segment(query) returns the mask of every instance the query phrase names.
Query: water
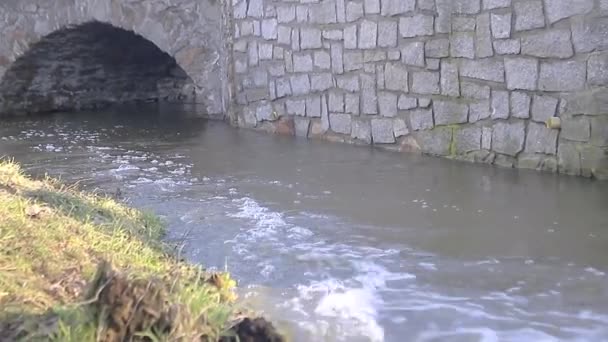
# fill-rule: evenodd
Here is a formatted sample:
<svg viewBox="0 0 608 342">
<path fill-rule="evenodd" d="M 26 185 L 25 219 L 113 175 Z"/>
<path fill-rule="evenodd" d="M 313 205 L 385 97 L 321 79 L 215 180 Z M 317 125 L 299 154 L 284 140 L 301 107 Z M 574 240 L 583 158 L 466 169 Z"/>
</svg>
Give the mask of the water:
<svg viewBox="0 0 608 342">
<path fill-rule="evenodd" d="M 239 281 L 241 298 L 293 333 L 296 341 L 608 341 L 608 183 L 522 171 L 506 170 L 409 155 L 402 156 L 373 149 L 273 136 L 179 115 L 172 109 L 139 108 L 93 113 L 56 114 L 48 117 L 5 121 L 0 126 L 0 155 L 14 156 L 32 174 L 48 174 L 113 193 L 118 187 L 128 203 L 160 213 L 169 223 L 168 241 L 183 243 L 182 255 L 213 269 L 227 267 Z"/>
</svg>

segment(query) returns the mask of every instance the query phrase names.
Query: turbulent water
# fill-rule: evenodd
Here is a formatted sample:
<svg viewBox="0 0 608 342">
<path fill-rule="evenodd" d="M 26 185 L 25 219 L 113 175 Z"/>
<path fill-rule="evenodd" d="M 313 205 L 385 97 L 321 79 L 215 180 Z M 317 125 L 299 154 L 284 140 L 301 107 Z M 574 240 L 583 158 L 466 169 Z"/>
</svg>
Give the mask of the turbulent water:
<svg viewBox="0 0 608 342">
<path fill-rule="evenodd" d="M 506 170 L 409 155 L 399 155 L 374 149 L 272 136 L 177 114 L 173 109 L 148 108 L 124 109 L 99 113 L 75 113 L 6 121 L 0 124 L 0 155 L 15 157 L 31 174 L 48 174 L 121 195 L 133 205 L 155 211 L 168 221 L 170 241 L 183 243 L 182 256 L 211 268 L 228 268 L 239 281 L 245 303 L 265 312 L 279 325 L 289 330 L 296 341 L 608 341 L 608 183 L 522 171 Z"/>
</svg>

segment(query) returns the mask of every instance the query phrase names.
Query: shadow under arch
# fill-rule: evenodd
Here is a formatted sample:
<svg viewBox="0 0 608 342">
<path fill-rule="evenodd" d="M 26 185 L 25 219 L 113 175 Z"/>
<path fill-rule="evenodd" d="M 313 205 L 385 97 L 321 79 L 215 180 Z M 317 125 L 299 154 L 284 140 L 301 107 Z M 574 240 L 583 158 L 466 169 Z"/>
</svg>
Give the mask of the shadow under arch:
<svg viewBox="0 0 608 342">
<path fill-rule="evenodd" d="M 91 21 L 85 23 L 62 28 L 43 37 L 11 65 L 0 81 L 0 116 L 102 108 L 114 104 L 141 102 L 187 102 L 196 95 L 193 81 L 179 65 L 175 59 L 142 36 L 130 31 L 100 21 Z"/>
</svg>

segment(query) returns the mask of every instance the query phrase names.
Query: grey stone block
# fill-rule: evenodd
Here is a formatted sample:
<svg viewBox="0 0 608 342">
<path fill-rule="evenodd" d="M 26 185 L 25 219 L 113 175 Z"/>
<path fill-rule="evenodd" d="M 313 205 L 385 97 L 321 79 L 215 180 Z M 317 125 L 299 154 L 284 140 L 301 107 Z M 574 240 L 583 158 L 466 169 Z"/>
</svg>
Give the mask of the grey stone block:
<svg viewBox="0 0 608 342">
<path fill-rule="evenodd" d="M 427 154 L 445 156 L 450 154 L 450 147 L 452 140 L 452 129 L 445 127 L 440 127 L 432 130 L 426 131 L 421 131 L 416 134 L 416 140 L 422 151 Z"/>
<path fill-rule="evenodd" d="M 290 45 L 291 45 L 291 29 L 290 27 L 279 25 L 277 31 L 277 41 L 279 44 Z"/>
<path fill-rule="evenodd" d="M 339 113 L 344 113 L 344 94 L 340 92 L 334 91 L 330 92 L 329 93 L 328 107 L 330 112 Z"/>
<path fill-rule="evenodd" d="M 424 50 L 424 42 L 412 42 L 410 43 L 405 43 L 402 48 L 401 51 L 402 62 L 407 65 L 422 67 L 426 66 L 425 65 Z"/>
<path fill-rule="evenodd" d="M 310 53 L 294 53 L 293 56 L 293 62 L 294 72 L 311 72 L 313 69 L 313 62 L 312 57 Z"/>
<path fill-rule="evenodd" d="M 360 98 L 358 94 L 346 93 L 344 103 L 345 101 L 345 113 L 347 113 L 355 115 L 359 115 L 360 111 Z"/>
<path fill-rule="evenodd" d="M 608 36 L 608 17 L 604 16 L 600 17 L 575 17 L 570 19 L 572 24 L 572 37 L 576 52 L 581 53 L 596 51 L 604 51 L 608 50 L 608 39 L 605 38 Z"/>
<path fill-rule="evenodd" d="M 332 71 L 335 74 L 341 74 L 344 72 L 343 61 L 343 49 L 341 45 L 339 44 L 332 44 L 330 50 L 331 59 Z"/>
<path fill-rule="evenodd" d="M 557 151 L 557 144 L 558 130 L 551 129 L 542 124 L 538 123 L 530 122 L 528 125 L 528 131 L 525 150 L 528 152 L 537 153 L 541 153 L 555 155 Z"/>
<path fill-rule="evenodd" d="M 510 38 L 512 15 L 509 11 L 509 13 L 493 14 L 491 16 L 491 24 L 492 36 L 496 39 Z"/>
<path fill-rule="evenodd" d="M 412 92 L 420 94 L 440 94 L 440 76 L 438 72 L 424 71 L 417 71 L 412 73 Z"/>
<path fill-rule="evenodd" d="M 266 40 L 273 40 L 277 39 L 278 29 L 277 30 L 278 24 L 277 19 L 271 18 L 273 19 L 266 19 L 262 20 L 261 27 L 262 37 Z"/>
<path fill-rule="evenodd" d="M 410 122 L 412 130 L 418 131 L 419 130 L 425 130 L 434 128 L 433 114 L 432 109 L 418 109 L 410 112 Z"/>
<path fill-rule="evenodd" d="M 526 35 L 521 38 L 521 53 L 527 55 L 544 58 L 570 58 L 574 53 L 572 43 L 570 39 L 570 30 L 566 29 L 551 29 L 553 30 L 543 31 L 538 33 Z"/>
<path fill-rule="evenodd" d="M 308 134 L 310 126 L 310 119 L 306 118 L 298 117 L 294 118 L 295 135 L 298 137 L 304 137 L 304 138 L 308 137 Z"/>
<path fill-rule="evenodd" d="M 492 134 L 492 128 L 490 127 L 482 127 L 481 147 L 482 149 L 487 150 L 491 150 Z"/>
<path fill-rule="evenodd" d="M 398 103 L 398 109 L 401 110 L 405 110 L 412 109 L 417 107 L 417 98 L 413 97 L 403 94 L 399 96 Z"/>
<path fill-rule="evenodd" d="M 387 54 L 387 56 L 388 60 L 395 61 L 400 60 L 401 56 L 400 50 L 394 49 L 390 49 Z"/>
<path fill-rule="evenodd" d="M 478 79 L 495 82 L 505 82 L 505 68 L 502 60 L 498 59 L 491 59 L 474 60 L 463 60 L 461 64 L 460 73 L 461 76 Z"/>
<path fill-rule="evenodd" d="M 258 43 L 259 60 L 271 60 L 273 57 L 273 45 L 270 43 Z"/>
<path fill-rule="evenodd" d="M 344 71 L 347 72 L 358 70 L 361 70 L 363 67 L 363 52 L 359 50 L 355 50 L 357 51 L 348 51 L 344 53 Z"/>
<path fill-rule="evenodd" d="M 593 117 L 590 119 L 591 129 L 590 143 L 595 146 L 602 147 L 608 147 L 608 116 L 602 116 L 600 117 Z"/>
<path fill-rule="evenodd" d="M 399 137 L 408 135 L 409 134 L 409 130 L 407 126 L 405 121 L 402 119 L 398 118 L 393 120 L 393 129 L 395 138 L 399 138 Z"/>
<path fill-rule="evenodd" d="M 314 49 L 322 47 L 321 36 L 321 30 L 316 28 L 300 28 L 300 49 Z"/>
<path fill-rule="evenodd" d="M 352 74 L 350 75 L 344 75 L 336 76 L 337 87 L 346 91 L 352 92 L 356 92 L 360 90 L 359 76 Z"/>
<path fill-rule="evenodd" d="M 364 6 L 365 14 L 369 15 L 370 14 L 379 14 L 380 12 L 380 0 L 364 0 Z"/>
<path fill-rule="evenodd" d="M 247 16 L 250 17 L 254 17 L 258 18 L 263 17 L 264 13 L 263 0 L 249 0 L 248 3 Z"/>
<path fill-rule="evenodd" d="M 449 49 L 450 43 L 449 39 L 445 38 L 436 38 L 427 41 L 425 45 L 425 53 L 426 57 L 437 58 L 449 57 Z"/>
<path fill-rule="evenodd" d="M 393 119 L 372 119 L 371 122 L 373 142 L 376 144 L 390 144 L 395 142 L 393 127 Z"/>
<path fill-rule="evenodd" d="M 523 92 L 513 91 L 510 95 L 511 111 L 511 115 L 517 118 L 526 119 L 530 117 L 530 109 L 531 99 L 529 95 Z"/>
<path fill-rule="evenodd" d="M 377 44 L 378 34 L 378 25 L 376 22 L 368 20 L 364 20 L 360 23 L 359 32 L 358 45 L 359 49 L 371 49 L 376 48 Z"/>
<path fill-rule="evenodd" d="M 398 26 L 397 22 L 393 21 L 380 21 L 378 24 L 378 47 L 396 47 L 397 45 L 398 30 Z"/>
<path fill-rule="evenodd" d="M 359 140 L 367 144 L 372 144 L 372 139 L 371 126 L 369 121 L 357 120 L 352 120 L 352 127 L 351 138 Z"/>
<path fill-rule="evenodd" d="M 572 0 L 568 1 L 558 0 L 544 0 L 545 10 L 549 24 L 552 24 L 562 19 L 577 15 L 585 14 L 591 12 L 593 9 L 594 4 L 593 0 Z"/>
<path fill-rule="evenodd" d="M 509 100 L 509 92 L 507 91 L 492 90 L 492 100 L 491 104 L 492 108 L 491 107 L 492 116 L 491 114 L 492 119 L 508 119 L 510 111 Z"/>
<path fill-rule="evenodd" d="M 416 0 L 382 0 L 381 5 L 381 14 L 384 16 L 393 16 L 403 14 L 407 12 L 414 11 L 416 3 Z"/>
<path fill-rule="evenodd" d="M 492 138 L 492 149 L 497 152 L 513 157 L 523 150 L 525 138 L 525 125 L 524 121 L 518 121 L 516 122 L 498 122 L 494 124 Z"/>
<path fill-rule="evenodd" d="M 428 108 L 432 102 L 430 98 L 425 97 L 422 97 L 418 98 L 418 106 L 421 108 Z"/>
<path fill-rule="evenodd" d="M 361 88 L 361 110 L 363 114 L 367 114 L 371 115 L 378 114 L 378 100 L 376 90 L 376 81 L 374 75 L 364 74 L 360 74 Z"/>
<path fill-rule="evenodd" d="M 326 29 L 322 31 L 322 37 L 328 40 L 343 40 L 343 31 L 340 29 Z"/>
<path fill-rule="evenodd" d="M 273 111 L 272 106 L 270 103 L 264 102 L 259 105 L 256 109 L 256 118 L 258 122 L 263 121 L 269 121 L 273 120 Z"/>
<path fill-rule="evenodd" d="M 583 88 L 585 84 L 586 72 L 586 64 L 582 61 L 571 61 L 541 62 L 539 80 L 539 89 L 546 91 L 570 91 L 579 90 Z"/>
<path fill-rule="evenodd" d="M 357 47 L 357 26 L 355 25 L 350 25 L 352 26 L 347 26 L 344 30 L 344 48 L 347 49 L 356 49 Z"/>
<path fill-rule="evenodd" d="M 311 5 L 310 9 L 309 18 L 309 22 L 315 24 L 332 24 L 337 23 L 337 13 L 336 2 L 333 0 L 328 0 Z"/>
<path fill-rule="evenodd" d="M 433 107 L 435 122 L 436 125 L 449 125 L 461 123 L 466 123 L 468 120 L 468 116 L 469 108 L 467 104 L 454 101 L 435 100 L 433 103 Z"/>
<path fill-rule="evenodd" d="M 331 73 L 322 73 L 318 74 L 315 74 L 311 75 L 311 90 L 314 91 L 321 91 L 319 92 L 325 91 L 333 87 L 334 87 L 333 76 Z"/>
<path fill-rule="evenodd" d="M 391 90 L 397 91 L 408 92 L 408 75 L 406 67 L 399 63 L 387 63 L 385 67 L 385 85 L 386 89 Z"/>
<path fill-rule="evenodd" d="M 296 21 L 299 23 L 305 23 L 308 21 L 309 13 L 309 7 L 304 5 L 298 5 L 296 8 Z"/>
<path fill-rule="evenodd" d="M 349 1 L 346 5 L 346 21 L 349 22 L 353 22 L 363 17 L 364 14 L 363 5 L 364 4 L 360 3 Z"/>
<path fill-rule="evenodd" d="M 281 6 L 277 6 L 276 10 L 277 12 L 277 19 L 279 23 L 289 23 L 295 21 L 296 17 L 296 6 L 291 4 L 289 5 Z"/>
<path fill-rule="evenodd" d="M 456 32 L 451 35 L 450 42 L 450 53 L 451 57 L 460 57 L 467 58 L 471 59 L 475 57 L 475 47 L 474 38 L 472 34 L 468 33 L 464 33 Z"/>
<path fill-rule="evenodd" d="M 455 97 L 460 96 L 460 90 L 458 72 L 458 68 L 456 63 L 451 62 L 444 60 L 441 64 L 441 69 L 440 73 L 441 75 L 441 93 L 442 95 Z"/>
<path fill-rule="evenodd" d="M 590 123 L 587 117 L 574 117 L 572 118 L 562 118 L 561 127 L 561 138 L 573 141 L 584 142 L 589 141 L 591 135 L 590 128 Z"/>
<path fill-rule="evenodd" d="M 351 130 L 352 122 L 351 115 L 347 114 L 338 114 L 330 113 L 329 115 L 330 129 L 336 133 L 345 134 L 351 134 Z"/>
<path fill-rule="evenodd" d="M 286 78 L 280 78 L 276 79 L 276 94 L 277 98 L 281 98 L 286 96 L 290 96 L 292 94 L 290 81 Z"/>
<path fill-rule="evenodd" d="M 382 50 L 364 50 L 363 53 L 363 59 L 364 63 L 369 63 L 374 62 L 385 61 L 387 60 L 386 51 Z"/>
<path fill-rule="evenodd" d="M 308 75 L 306 74 L 302 74 L 304 75 L 293 75 L 290 77 L 290 81 L 293 94 L 296 95 L 305 95 L 309 93 L 310 91 L 310 80 Z"/>
<path fill-rule="evenodd" d="M 490 104 L 490 100 L 479 100 L 470 104 L 469 107 L 469 123 L 473 123 L 489 118 L 491 115 Z"/>
<path fill-rule="evenodd" d="M 518 31 L 530 30 L 545 27 L 545 21 L 542 2 L 541 0 L 528 0 L 526 1 L 519 1 L 514 3 L 515 25 L 515 30 Z"/>
<path fill-rule="evenodd" d="M 388 92 L 379 92 L 378 97 L 379 111 L 381 116 L 388 117 L 395 117 L 397 114 L 397 107 L 398 97 L 396 94 Z"/>
<path fill-rule="evenodd" d="M 497 40 L 493 42 L 495 52 L 499 55 L 516 55 L 520 53 L 521 49 L 521 44 L 519 38 L 514 39 Z"/>
<path fill-rule="evenodd" d="M 289 115 L 305 116 L 306 114 L 306 103 L 304 99 L 298 100 L 289 99 L 285 102 L 286 106 L 286 110 Z"/>
<path fill-rule="evenodd" d="M 321 97 L 319 96 L 312 96 L 307 98 L 306 99 L 306 116 L 312 118 L 321 117 Z"/>
<path fill-rule="evenodd" d="M 440 59 L 438 58 L 426 58 L 426 69 L 429 70 L 439 70 L 440 68 Z"/>
<path fill-rule="evenodd" d="M 452 31 L 455 32 L 470 32 L 475 31 L 476 25 L 476 18 L 466 17 L 460 16 L 456 16 L 451 18 L 451 23 Z"/>
<path fill-rule="evenodd" d="M 476 40 L 475 45 L 476 53 L 476 57 L 479 58 L 491 57 L 494 53 L 493 51 L 491 29 L 490 17 L 489 13 L 484 13 L 477 16 L 476 33 Z"/>
<path fill-rule="evenodd" d="M 314 58 L 314 66 L 321 69 L 328 70 L 331 68 L 331 57 L 330 55 L 327 51 L 323 50 L 321 51 L 315 51 L 313 56 Z"/>
<path fill-rule="evenodd" d="M 581 157 L 577 147 L 574 143 L 569 143 L 563 141 L 559 143 L 558 152 L 558 162 L 559 172 L 561 173 L 573 175 L 581 175 Z"/>
<path fill-rule="evenodd" d="M 461 93 L 463 97 L 471 99 L 490 99 L 490 87 L 486 85 L 481 85 L 468 81 L 461 81 Z"/>
<path fill-rule="evenodd" d="M 259 62 L 258 45 L 256 41 L 253 41 L 248 43 L 248 57 L 249 65 L 252 66 L 257 66 Z"/>
<path fill-rule="evenodd" d="M 588 85 L 593 86 L 604 86 L 608 85 L 608 52 L 602 52 L 602 53 L 591 55 L 588 60 L 587 67 L 587 81 Z"/>
<path fill-rule="evenodd" d="M 293 28 L 291 34 L 291 49 L 294 51 L 299 51 L 300 47 L 300 33 L 299 28 Z"/>
<path fill-rule="evenodd" d="M 536 59 L 526 58 L 505 58 L 504 62 L 506 75 L 507 88 L 510 90 L 520 89 L 525 90 L 537 90 L 538 70 L 538 62 Z"/>
<path fill-rule="evenodd" d="M 434 0 L 422 0 L 418 1 L 418 7 L 420 10 L 424 10 L 433 11 L 436 9 Z"/>
<path fill-rule="evenodd" d="M 409 17 L 400 17 L 399 28 L 401 36 L 405 38 L 409 38 L 421 36 L 428 36 L 433 35 L 434 31 L 434 17 L 429 15 L 419 14 Z"/>
<path fill-rule="evenodd" d="M 558 99 L 549 96 L 543 95 L 534 95 L 532 103 L 531 112 L 531 116 L 532 120 L 543 123 L 550 118 L 555 116 L 557 108 L 558 103 Z"/>
<path fill-rule="evenodd" d="M 454 134 L 453 141 L 454 139 L 453 145 L 457 154 L 463 154 L 468 152 L 480 150 L 481 148 L 482 131 L 481 127 L 470 126 L 465 128 L 458 127 L 454 128 L 453 134 Z"/>
<path fill-rule="evenodd" d="M 483 9 L 485 10 L 489 10 L 493 9 L 510 7 L 511 5 L 511 0 L 483 0 Z"/>
<path fill-rule="evenodd" d="M 460 14 L 475 14 L 479 13 L 481 9 L 480 0 L 452 0 L 452 9 L 453 13 Z"/>
</svg>

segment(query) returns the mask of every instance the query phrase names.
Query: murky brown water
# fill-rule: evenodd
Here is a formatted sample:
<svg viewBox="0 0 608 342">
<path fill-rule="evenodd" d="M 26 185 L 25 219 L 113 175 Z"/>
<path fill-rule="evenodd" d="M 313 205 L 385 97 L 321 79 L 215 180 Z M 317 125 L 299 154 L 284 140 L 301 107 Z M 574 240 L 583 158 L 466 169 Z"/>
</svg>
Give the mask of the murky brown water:
<svg viewBox="0 0 608 342">
<path fill-rule="evenodd" d="M 243 297 L 282 324 L 287 324 L 300 341 L 608 341 L 608 183 L 522 171 L 506 170 L 409 155 L 401 156 L 373 149 L 271 136 L 177 115 L 175 110 L 141 108 L 100 113 L 58 114 L 42 118 L 8 121 L 0 123 L 0 155 L 12 156 L 34 174 L 48 173 L 109 191 L 120 188 L 130 202 L 165 216 L 170 225 L 169 240 L 185 240 L 184 254 L 193 261 L 221 269 L 226 265 L 240 281 Z"/>
</svg>

